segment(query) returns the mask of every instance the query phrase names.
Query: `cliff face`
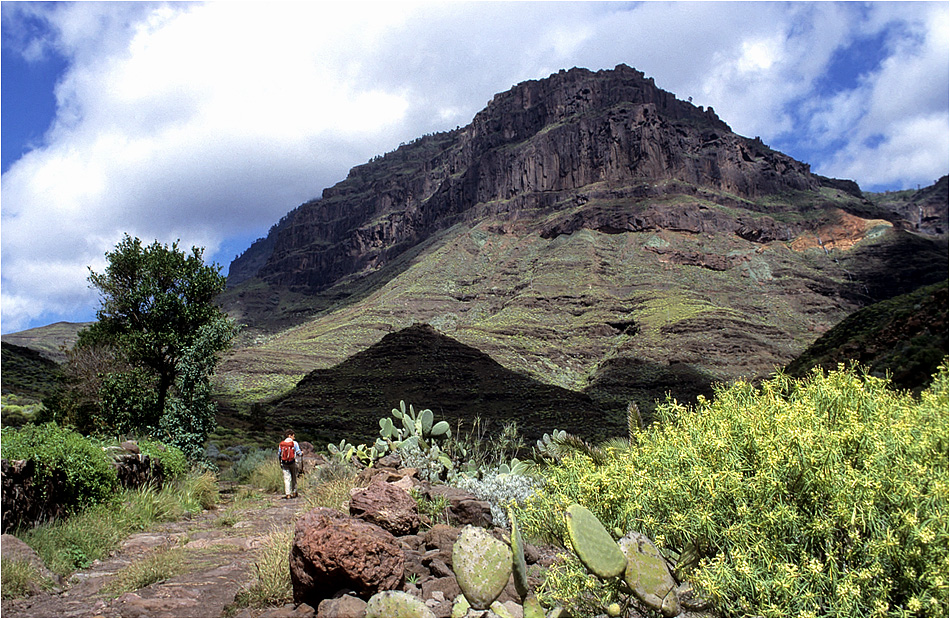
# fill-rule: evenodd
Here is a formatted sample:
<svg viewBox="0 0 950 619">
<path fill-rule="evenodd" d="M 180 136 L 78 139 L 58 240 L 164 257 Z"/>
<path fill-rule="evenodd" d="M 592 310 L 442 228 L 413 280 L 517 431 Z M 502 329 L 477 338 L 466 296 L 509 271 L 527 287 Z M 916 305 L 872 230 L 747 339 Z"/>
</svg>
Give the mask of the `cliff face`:
<svg viewBox="0 0 950 619">
<path fill-rule="evenodd" d="M 702 110 L 660 89 L 640 72 L 622 65 L 611 71 L 565 70 L 544 80 L 524 82 L 494 97 L 469 125 L 453 132 L 424 137 L 378 159 L 353 169 L 346 180 L 324 191 L 322 199 L 302 205 L 245 262 L 258 266 L 257 275 L 278 288 L 321 290 L 347 276 L 379 268 L 421 240 L 460 221 L 482 216 L 555 209 L 603 196 L 632 197 L 665 192 L 655 184 L 679 181 L 693 188 L 706 188 L 750 200 L 769 194 L 819 189 L 819 182 L 806 165 L 768 148 L 758 140 L 739 137 L 711 109 Z M 570 225 L 550 229 L 549 234 L 570 232 Z M 252 276 L 245 268 L 240 278 Z"/>
<path fill-rule="evenodd" d="M 346 179 L 293 211 L 235 262 L 222 303 L 234 318 L 247 325 L 243 342 L 218 367 L 223 381 L 249 401 L 284 395 L 307 374 L 318 371 L 303 397 L 286 399 L 273 411 L 278 423 L 325 430 L 323 420 L 338 419 L 338 430 L 373 421 L 405 395 L 421 406 L 442 406 L 460 416 L 497 411 L 523 421 L 525 386 L 513 379 L 474 387 L 461 377 L 483 374 L 487 366 L 471 355 L 454 356 L 451 373 L 436 372 L 444 360 L 416 354 L 435 338 L 382 339 L 419 323 L 489 357 L 505 369 L 586 396 L 575 405 L 586 411 L 591 437 L 622 417 L 628 402 L 635 401 L 646 418 L 667 393 L 684 402 L 709 391 L 712 382 L 763 377 L 800 355 L 814 340 L 856 309 L 947 278 L 946 186 L 886 194 L 864 194 L 854 182 L 812 175 L 807 165 L 733 132 L 714 112 L 679 100 L 628 66 L 608 71 L 572 70 L 521 84 L 494 97 L 469 125 L 456 131 L 426 136 L 351 170 Z M 531 404 L 553 416 L 530 420 L 535 430 L 548 431 L 562 421 L 545 402 L 549 394 Z M 357 365 L 346 361 L 371 348 L 374 352 Z M 411 361 L 420 371 L 402 376 Z"/>
</svg>

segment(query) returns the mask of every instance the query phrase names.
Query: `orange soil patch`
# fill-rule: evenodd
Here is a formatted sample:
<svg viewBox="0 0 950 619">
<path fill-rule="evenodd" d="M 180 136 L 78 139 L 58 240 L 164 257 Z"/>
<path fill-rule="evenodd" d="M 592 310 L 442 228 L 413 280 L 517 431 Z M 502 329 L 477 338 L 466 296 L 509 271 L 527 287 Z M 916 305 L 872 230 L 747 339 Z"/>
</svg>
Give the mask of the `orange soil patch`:
<svg viewBox="0 0 950 619">
<path fill-rule="evenodd" d="M 822 247 L 826 250 L 832 249 L 847 250 L 865 238 L 869 231 L 879 226 L 893 226 L 889 221 L 878 219 L 864 219 L 837 209 L 838 221 L 823 226 L 816 230 L 798 236 L 791 244 L 791 248 L 796 251 L 802 251 L 813 248 Z"/>
</svg>

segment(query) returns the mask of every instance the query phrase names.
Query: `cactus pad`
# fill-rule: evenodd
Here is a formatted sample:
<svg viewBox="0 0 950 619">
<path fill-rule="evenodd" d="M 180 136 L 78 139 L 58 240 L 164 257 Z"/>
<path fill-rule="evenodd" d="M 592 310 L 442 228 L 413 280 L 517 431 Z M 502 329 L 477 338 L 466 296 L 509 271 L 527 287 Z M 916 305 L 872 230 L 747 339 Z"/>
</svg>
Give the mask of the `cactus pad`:
<svg viewBox="0 0 950 619">
<path fill-rule="evenodd" d="M 578 504 L 573 504 L 567 508 L 565 514 L 566 524 L 575 553 L 588 570 L 600 578 L 612 578 L 622 575 L 627 565 L 627 558 L 599 520 L 586 508 Z"/>
<path fill-rule="evenodd" d="M 450 426 L 448 422 L 443 420 L 438 422 L 432 427 L 431 434 L 434 437 L 443 437 L 443 436 L 447 439 L 451 437 L 451 433 Z"/>
<path fill-rule="evenodd" d="M 508 545 L 496 539 L 485 530 L 468 524 L 460 533 L 453 547 L 452 566 L 461 590 L 472 607 L 477 610 L 484 610 L 490 607 L 491 603 L 501 594 L 508 582 L 512 568 L 512 554 Z"/>
<path fill-rule="evenodd" d="M 542 619 L 546 617 L 545 610 L 535 595 L 533 594 L 524 600 L 523 607 L 523 616 L 527 619 Z"/>
<path fill-rule="evenodd" d="M 528 591 L 528 577 L 527 566 L 524 551 L 524 546 L 518 523 L 513 510 L 509 509 L 508 514 L 509 520 L 511 524 L 511 547 L 513 559 L 513 563 L 512 567 L 514 579 L 514 585 L 519 596 L 522 601 L 527 597 Z"/>
<path fill-rule="evenodd" d="M 649 607 L 668 617 L 677 615 L 680 611 L 679 601 L 675 591 L 676 583 L 664 559 L 650 540 L 645 536 L 636 532 L 630 532 L 620 540 L 618 544 L 628 561 L 624 576 L 624 580 L 636 597 Z"/>
<path fill-rule="evenodd" d="M 430 409 L 426 409 L 420 412 L 419 419 L 421 426 L 421 434 L 428 437 L 431 433 L 434 420 L 434 414 Z"/>
<path fill-rule="evenodd" d="M 465 596 L 460 594 L 456 598 L 453 604 L 451 616 L 455 619 L 460 619 L 466 617 L 471 607 Z"/>
<path fill-rule="evenodd" d="M 396 590 L 378 592 L 370 598 L 367 604 L 364 616 L 368 618 L 379 618 L 383 617 L 400 618 L 410 618 L 414 617 L 427 618 L 434 618 L 435 614 L 427 607 L 423 601 L 405 592 Z"/>
</svg>

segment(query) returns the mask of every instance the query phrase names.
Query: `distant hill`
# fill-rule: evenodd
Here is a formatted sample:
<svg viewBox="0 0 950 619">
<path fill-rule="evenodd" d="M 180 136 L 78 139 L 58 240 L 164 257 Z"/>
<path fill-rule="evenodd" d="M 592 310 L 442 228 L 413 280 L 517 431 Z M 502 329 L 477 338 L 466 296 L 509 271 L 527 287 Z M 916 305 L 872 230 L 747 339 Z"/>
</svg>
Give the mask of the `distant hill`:
<svg viewBox="0 0 950 619">
<path fill-rule="evenodd" d="M 67 359 L 62 347 L 70 348 L 76 343 L 79 331 L 92 323 L 57 322 L 48 325 L 7 334 L 0 336 L 0 341 L 7 343 L 29 348 L 38 352 L 45 357 L 58 363 L 63 363 Z"/>
<path fill-rule="evenodd" d="M 18 427 L 35 420 L 37 412 L 42 409 L 41 401 L 60 386 L 62 378 L 59 365 L 33 349 L 20 346 L 3 341 L 0 345 L 0 389 L 2 393 L 2 407 L 0 407 L 0 424 L 3 428 Z"/>
<path fill-rule="evenodd" d="M 817 365 L 827 370 L 836 368 L 839 363 L 857 362 L 869 368 L 870 373 L 882 377 L 889 374 L 895 387 L 918 392 L 927 386 L 950 349 L 948 338 L 948 308 L 950 301 L 948 281 L 923 287 L 911 293 L 886 300 L 862 309 L 852 314 L 821 337 L 786 367 L 786 372 L 793 376 L 802 376 Z"/>
<path fill-rule="evenodd" d="M 626 408 L 604 406 L 586 395 L 544 383 L 508 370 L 483 353 L 441 334 L 429 325 L 417 324 L 387 335 L 378 342 L 336 366 L 311 372 L 288 394 L 269 410 L 266 421 L 274 428 L 293 427 L 299 435 L 318 444 L 346 439 L 352 442 L 372 442 L 379 432 L 378 422 L 403 400 L 419 409 L 431 408 L 438 419 L 448 420 L 453 429 L 470 430 L 474 418 L 480 418 L 484 429 L 491 434 L 498 432 L 506 421 L 517 420 L 520 433 L 528 439 L 538 439 L 545 430 L 562 429 L 590 438 L 602 438 L 626 432 Z"/>
</svg>

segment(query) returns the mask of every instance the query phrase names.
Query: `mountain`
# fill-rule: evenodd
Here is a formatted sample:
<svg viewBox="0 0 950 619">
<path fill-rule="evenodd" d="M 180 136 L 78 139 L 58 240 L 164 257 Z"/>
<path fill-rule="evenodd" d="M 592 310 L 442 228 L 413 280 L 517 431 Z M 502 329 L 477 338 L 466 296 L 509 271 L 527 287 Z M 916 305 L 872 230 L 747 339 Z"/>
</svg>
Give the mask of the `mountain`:
<svg viewBox="0 0 950 619">
<path fill-rule="evenodd" d="M 950 348 L 948 337 L 948 309 L 950 302 L 947 280 L 940 283 L 919 288 L 913 292 L 871 305 L 852 314 L 818 339 L 784 369 L 791 376 L 804 376 L 812 367 L 819 366 L 826 370 L 835 369 L 839 363 L 857 362 L 868 368 L 871 374 L 882 377 L 890 376 L 892 384 L 897 388 L 919 392 L 926 387 Z"/>
<path fill-rule="evenodd" d="M 351 170 L 347 178 L 291 212 L 232 263 L 222 305 L 246 327 L 238 346 L 220 366 L 220 390 L 231 393 L 236 407 L 265 407 L 267 400 L 287 394 L 312 371 L 329 370 L 415 323 L 424 323 L 461 345 L 479 350 L 509 371 L 587 396 L 614 412 L 633 399 L 648 416 L 655 400 L 670 392 L 685 400 L 707 391 L 711 382 L 764 376 L 795 359 L 822 334 L 857 309 L 946 279 L 948 261 L 946 185 L 893 195 L 864 194 L 853 181 L 825 178 L 755 138 L 739 137 L 713 112 L 680 100 L 634 69 L 621 65 L 605 72 L 574 69 L 517 85 L 495 96 L 469 125 L 450 132 L 427 135 Z M 395 404 L 379 401 L 377 419 Z M 436 409 L 440 402 L 416 400 L 415 405 Z"/>
</svg>

